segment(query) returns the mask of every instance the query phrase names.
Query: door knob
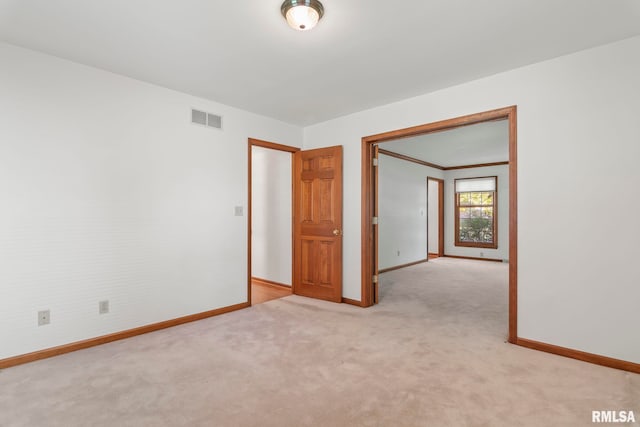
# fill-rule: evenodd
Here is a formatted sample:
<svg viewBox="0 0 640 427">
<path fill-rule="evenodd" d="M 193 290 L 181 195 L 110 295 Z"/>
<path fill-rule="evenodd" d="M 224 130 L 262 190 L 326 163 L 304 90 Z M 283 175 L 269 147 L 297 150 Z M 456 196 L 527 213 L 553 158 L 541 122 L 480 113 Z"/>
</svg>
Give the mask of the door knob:
<svg viewBox="0 0 640 427">
<path fill-rule="evenodd" d="M 336 229 L 333 230 L 333 235 L 336 236 L 340 236 L 342 234 L 341 231 L 342 230 Z"/>
</svg>

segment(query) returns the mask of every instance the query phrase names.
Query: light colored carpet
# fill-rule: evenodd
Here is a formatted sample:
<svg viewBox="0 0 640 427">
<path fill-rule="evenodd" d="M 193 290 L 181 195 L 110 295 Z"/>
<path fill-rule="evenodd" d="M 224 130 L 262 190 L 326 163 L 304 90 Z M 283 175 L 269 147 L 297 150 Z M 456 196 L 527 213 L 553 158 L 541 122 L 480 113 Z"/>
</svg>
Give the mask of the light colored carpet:
<svg viewBox="0 0 640 427">
<path fill-rule="evenodd" d="M 0 376 L 0 426 L 559 426 L 591 426 L 591 410 L 633 410 L 640 415 L 640 376 L 503 343 L 507 332 L 507 265 L 441 258 L 424 264 L 384 274 L 381 285 L 381 305 L 367 309 L 291 296 L 233 313 L 1 371 Z"/>
</svg>

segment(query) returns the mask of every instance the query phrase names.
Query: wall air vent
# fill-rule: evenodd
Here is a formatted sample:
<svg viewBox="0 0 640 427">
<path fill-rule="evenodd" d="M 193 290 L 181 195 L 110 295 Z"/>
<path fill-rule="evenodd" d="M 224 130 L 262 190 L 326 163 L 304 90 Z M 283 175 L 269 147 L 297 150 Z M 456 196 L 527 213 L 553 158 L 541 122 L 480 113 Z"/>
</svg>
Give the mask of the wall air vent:
<svg viewBox="0 0 640 427">
<path fill-rule="evenodd" d="M 214 128 L 221 129 L 222 127 L 222 117 L 218 115 L 210 114 L 212 113 L 207 113 L 207 125 Z"/>
<path fill-rule="evenodd" d="M 200 125 L 218 129 L 222 129 L 222 117 L 214 114 L 193 109 L 191 111 L 191 121 L 192 123 Z"/>
</svg>

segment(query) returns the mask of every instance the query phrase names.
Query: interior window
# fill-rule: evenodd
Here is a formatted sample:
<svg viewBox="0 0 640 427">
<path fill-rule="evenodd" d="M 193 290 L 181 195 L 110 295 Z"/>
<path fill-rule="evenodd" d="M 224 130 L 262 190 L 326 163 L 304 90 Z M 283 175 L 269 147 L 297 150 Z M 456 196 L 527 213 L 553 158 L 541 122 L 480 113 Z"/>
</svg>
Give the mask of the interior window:
<svg viewBox="0 0 640 427">
<path fill-rule="evenodd" d="M 497 176 L 479 178 L 455 179 L 455 245 L 460 246 L 490 248 L 497 248 Z"/>
</svg>

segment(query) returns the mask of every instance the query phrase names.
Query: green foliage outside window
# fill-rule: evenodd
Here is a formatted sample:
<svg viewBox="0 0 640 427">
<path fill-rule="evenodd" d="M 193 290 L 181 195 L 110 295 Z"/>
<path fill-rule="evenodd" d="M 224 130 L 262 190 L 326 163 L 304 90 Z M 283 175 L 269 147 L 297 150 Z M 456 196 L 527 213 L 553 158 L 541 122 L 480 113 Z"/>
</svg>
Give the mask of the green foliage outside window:
<svg viewBox="0 0 640 427">
<path fill-rule="evenodd" d="M 494 192 L 466 192 L 464 193 L 458 193 L 459 219 L 459 241 L 473 243 L 493 243 L 494 239 L 494 204 Z"/>
</svg>

